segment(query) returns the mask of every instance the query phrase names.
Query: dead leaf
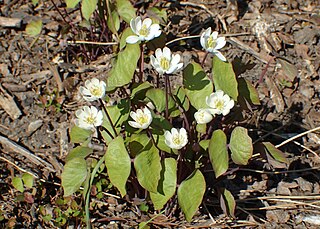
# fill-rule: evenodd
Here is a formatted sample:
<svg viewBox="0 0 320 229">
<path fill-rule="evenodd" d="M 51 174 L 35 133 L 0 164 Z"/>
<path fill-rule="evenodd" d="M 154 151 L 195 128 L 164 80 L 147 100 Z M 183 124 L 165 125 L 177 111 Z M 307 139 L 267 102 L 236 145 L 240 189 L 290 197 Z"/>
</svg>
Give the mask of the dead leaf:
<svg viewBox="0 0 320 229">
<path fill-rule="evenodd" d="M 266 83 L 268 88 L 269 88 L 271 100 L 272 100 L 274 105 L 275 105 L 277 112 L 281 113 L 282 112 L 284 111 L 285 104 L 281 94 L 277 86 L 272 78 L 268 77 L 266 77 L 265 80 Z"/>
</svg>

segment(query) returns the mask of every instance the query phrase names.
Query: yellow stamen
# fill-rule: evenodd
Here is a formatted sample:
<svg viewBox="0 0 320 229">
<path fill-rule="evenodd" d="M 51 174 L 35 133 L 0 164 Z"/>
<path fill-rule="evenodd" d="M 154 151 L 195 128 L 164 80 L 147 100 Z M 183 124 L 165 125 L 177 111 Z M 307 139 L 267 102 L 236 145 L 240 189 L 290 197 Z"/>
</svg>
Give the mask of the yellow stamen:
<svg viewBox="0 0 320 229">
<path fill-rule="evenodd" d="M 140 28 L 139 34 L 142 36 L 147 36 L 149 33 L 149 31 L 146 25 L 142 25 L 141 30 Z"/>
<path fill-rule="evenodd" d="M 216 40 L 214 40 L 212 36 L 210 36 L 207 41 L 207 44 L 208 48 L 214 48 L 216 45 Z"/>
<path fill-rule="evenodd" d="M 167 58 L 163 57 L 160 59 L 160 66 L 163 68 L 161 69 L 168 70 L 170 66 L 170 64 Z"/>
</svg>

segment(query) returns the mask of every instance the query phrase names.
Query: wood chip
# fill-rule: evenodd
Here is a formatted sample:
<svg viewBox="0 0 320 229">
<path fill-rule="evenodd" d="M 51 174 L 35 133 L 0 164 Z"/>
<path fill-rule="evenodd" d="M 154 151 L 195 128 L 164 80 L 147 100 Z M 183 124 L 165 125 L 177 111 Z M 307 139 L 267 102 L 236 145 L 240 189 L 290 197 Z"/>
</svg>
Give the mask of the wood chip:
<svg viewBox="0 0 320 229">
<path fill-rule="evenodd" d="M 11 118 L 11 119 L 15 120 L 19 118 L 22 114 L 22 113 L 11 95 L 0 85 L 0 105 Z"/>
<path fill-rule="evenodd" d="M 282 97 L 282 95 L 274 81 L 274 80 L 269 77 L 265 77 L 265 81 L 270 92 L 270 96 L 276 108 L 277 112 L 279 112 L 280 113 L 284 111 L 285 103 Z"/>
<path fill-rule="evenodd" d="M 20 28 L 21 26 L 22 19 L 20 18 L 12 18 L 4 17 L 0 17 L 0 26 L 5 27 L 16 28 Z"/>
</svg>

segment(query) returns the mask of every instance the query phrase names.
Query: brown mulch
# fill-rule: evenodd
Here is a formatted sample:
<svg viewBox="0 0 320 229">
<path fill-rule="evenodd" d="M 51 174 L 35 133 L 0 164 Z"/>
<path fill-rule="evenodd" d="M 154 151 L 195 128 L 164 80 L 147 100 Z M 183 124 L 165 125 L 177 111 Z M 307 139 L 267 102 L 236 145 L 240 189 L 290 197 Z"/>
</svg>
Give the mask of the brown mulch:
<svg viewBox="0 0 320 229">
<path fill-rule="evenodd" d="M 62 201 L 62 189 L 59 184 L 65 157 L 72 146 L 69 142 L 68 132 L 71 126 L 74 111 L 85 102 L 80 99 L 77 89 L 85 79 L 93 77 L 105 78 L 110 67 L 110 60 L 112 53 L 106 49 L 104 55 L 99 55 L 90 61 L 74 56 L 82 50 L 79 46 L 66 43 L 74 35 L 66 31 L 66 25 L 55 9 L 51 1 L 44 1 L 35 7 L 28 1 L 14 0 L 0 0 L 0 85 L 0 226 L 20 228 L 57 228 L 58 207 L 68 219 L 68 225 L 76 227 L 82 225 L 78 217 L 66 215 L 67 210 L 71 205 L 76 209 L 81 209 L 81 196 Z M 320 126 L 320 57 L 320 5 L 318 1 L 306 0 L 244 1 L 204 1 L 161 1 L 157 5 L 166 8 L 169 22 L 163 29 L 168 36 L 168 41 L 185 36 L 197 35 L 210 26 L 226 36 L 228 44 L 222 51 L 233 64 L 237 75 L 251 81 L 257 88 L 261 101 L 261 106 L 253 107 L 245 115 L 243 123 L 249 130 L 253 140 L 269 141 L 276 145 L 293 136 Z M 236 219 L 229 218 L 222 214 L 216 194 L 209 190 L 204 198 L 204 203 L 192 223 L 185 222 L 182 214 L 170 215 L 161 215 L 152 222 L 153 228 L 196 228 L 217 227 L 318 228 L 317 223 L 312 217 L 319 215 L 320 183 L 319 165 L 320 137 L 319 132 L 313 131 L 279 148 L 290 156 L 290 166 L 270 164 L 261 159 L 253 160 L 248 167 L 239 170 L 225 180 L 225 185 L 235 195 L 237 202 Z M 136 227 L 139 222 L 146 221 L 154 216 L 138 209 L 139 200 L 126 201 L 105 193 L 102 199 L 93 198 L 94 206 L 92 210 L 93 224 L 100 228 L 122 228 Z M 169 46 L 176 52 L 183 54 L 185 64 L 192 60 L 201 61 L 205 54 L 201 49 L 198 39 L 187 39 Z M 13 176 L 27 172 L 36 177 L 36 185 L 21 194 L 11 186 Z M 41 36 L 36 40 L 24 33 L 26 23 L 36 19 L 42 19 L 44 26 Z M 142 14 L 147 14 L 144 10 L 144 4 L 136 4 Z M 70 12 L 71 17 L 76 21 L 78 12 Z M 61 11 L 64 5 L 59 1 L 54 1 Z M 209 71 L 211 62 L 208 57 L 205 70 Z M 52 219 L 45 220 L 45 215 L 52 215 Z"/>
</svg>

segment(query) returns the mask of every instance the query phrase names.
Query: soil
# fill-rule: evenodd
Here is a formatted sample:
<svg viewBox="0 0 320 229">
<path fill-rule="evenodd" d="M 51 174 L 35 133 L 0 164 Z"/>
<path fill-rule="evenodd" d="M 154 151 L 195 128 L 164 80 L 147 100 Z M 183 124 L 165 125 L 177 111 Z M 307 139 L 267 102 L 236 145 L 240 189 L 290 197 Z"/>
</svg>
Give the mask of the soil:
<svg viewBox="0 0 320 229">
<path fill-rule="evenodd" d="M 209 1 L 141 1 L 134 3 L 140 15 L 152 14 L 146 9 L 152 5 L 165 9 L 168 15 L 168 22 L 162 27 L 168 42 L 176 38 L 197 35 L 209 27 L 226 36 L 227 46 L 221 51 L 233 65 L 237 76 L 251 81 L 258 91 L 261 102 L 261 106 L 249 106 L 240 124 L 248 128 L 253 141 L 271 142 L 289 157 L 290 164 L 258 158 L 252 160 L 248 167 L 240 168 L 229 175 L 224 184 L 235 196 L 237 206 L 234 218 L 225 216 L 220 208 L 218 196 L 209 187 L 201 207 L 191 223 L 187 223 L 181 214 L 161 214 L 150 223 L 152 228 L 221 228 L 225 227 L 258 228 L 318 228 L 320 224 L 319 212 L 320 186 L 319 162 L 320 140 L 319 130 L 320 124 L 320 80 L 320 5 L 317 0 Z M 65 158 L 72 146 L 68 133 L 73 123 L 74 111 L 86 103 L 79 96 L 78 88 L 86 79 L 94 77 L 105 79 L 111 66 L 112 50 L 111 46 L 96 48 L 90 55 L 83 52 L 85 45 L 70 44 L 66 41 L 86 39 L 84 34 L 75 34 L 66 22 L 75 24 L 81 20 L 78 10 L 65 10 L 65 4 L 60 1 L 40 1 L 36 7 L 30 1 L 14 0 L 0 0 L 0 174 L 0 228 L 59 228 L 59 220 L 67 219 L 67 223 L 60 227 L 79 228 L 85 226 L 73 211 L 69 216 L 68 209 L 81 209 L 81 196 L 75 196 L 63 201 L 60 180 Z M 157 215 L 139 209 L 143 200 L 122 200 L 115 194 L 106 194 L 102 199 L 93 198 L 91 217 L 96 228 L 130 228 Z M 185 64 L 193 60 L 200 62 L 206 56 L 197 39 L 185 39 L 168 45 L 172 50 L 183 55 Z M 37 178 L 34 186 L 21 193 L 12 186 L 12 179 L 26 172 Z M 43 27 L 40 37 L 31 37 L 24 32 L 29 21 L 42 19 Z M 309 130 L 310 131 L 280 146 L 283 141 Z M 210 72 L 211 56 L 206 59 L 206 70 Z M 17 24 L 11 25 L 9 19 L 15 19 Z M 97 148 L 102 145 L 97 141 Z M 182 77 L 180 72 L 176 78 Z"/>
</svg>

